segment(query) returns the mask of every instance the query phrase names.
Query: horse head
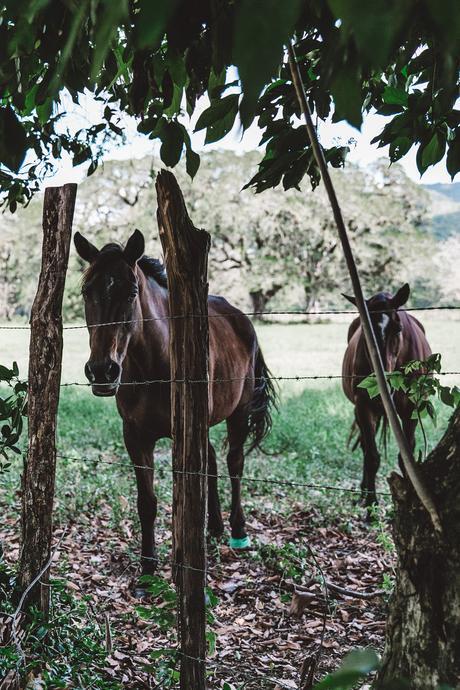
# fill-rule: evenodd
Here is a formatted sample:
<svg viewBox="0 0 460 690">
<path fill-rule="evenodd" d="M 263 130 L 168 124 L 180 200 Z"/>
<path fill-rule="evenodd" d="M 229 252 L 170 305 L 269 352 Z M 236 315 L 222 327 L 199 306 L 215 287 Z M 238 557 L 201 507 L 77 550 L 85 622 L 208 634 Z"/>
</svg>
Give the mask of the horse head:
<svg viewBox="0 0 460 690">
<path fill-rule="evenodd" d="M 386 292 L 380 292 L 368 299 L 366 302 L 379 349 L 384 367 L 386 371 L 390 372 L 395 370 L 397 361 L 403 344 L 403 325 L 398 311 L 408 300 L 410 293 L 410 286 L 406 283 L 398 290 L 394 296 Z M 356 302 L 355 298 L 344 294 L 343 296 L 354 305 L 356 306 Z"/>
<path fill-rule="evenodd" d="M 92 393 L 98 396 L 113 396 L 117 391 L 121 380 L 122 368 L 132 334 L 141 316 L 138 295 L 139 291 L 137 263 L 143 255 L 145 244 L 143 234 L 136 229 L 123 248 L 119 245 L 111 243 L 99 250 L 77 231 L 74 237 L 75 247 L 80 257 L 89 264 L 83 279 L 82 292 L 84 299 L 86 321 L 88 326 L 90 342 L 90 357 L 85 366 L 85 374 L 92 386 Z"/>
</svg>

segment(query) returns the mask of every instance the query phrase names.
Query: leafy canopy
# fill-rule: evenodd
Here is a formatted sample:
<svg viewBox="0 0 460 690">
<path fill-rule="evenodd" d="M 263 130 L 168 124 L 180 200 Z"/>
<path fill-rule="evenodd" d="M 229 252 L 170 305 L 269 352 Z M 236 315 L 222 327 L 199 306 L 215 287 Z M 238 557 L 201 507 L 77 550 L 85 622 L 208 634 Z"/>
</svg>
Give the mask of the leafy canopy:
<svg viewBox="0 0 460 690">
<path fill-rule="evenodd" d="M 26 203 L 64 151 L 71 154 L 74 164 L 89 163 L 88 174 L 94 172 L 108 137 L 121 138 L 124 134 L 116 117 L 117 110 L 139 118 L 138 131 L 161 142 L 161 158 L 166 165 L 174 166 L 185 152 L 188 173 L 193 177 L 199 168 L 200 157 L 192 150 L 182 111 L 193 114 L 199 97 L 207 93 L 211 104 L 198 120 L 197 129 L 206 129 L 206 142 L 216 142 L 230 131 L 238 114 L 245 129 L 257 117 L 266 151 L 257 173 L 249 183 L 259 192 L 282 182 L 285 189 L 298 186 L 305 173 L 316 186 L 319 177 L 304 127 L 300 126 L 300 113 L 285 58 L 284 44 L 293 39 L 310 105 L 317 118 L 346 121 L 359 128 L 364 113 L 374 110 L 391 118 L 375 141 L 381 146 L 389 145 L 391 162 L 400 159 L 414 144 L 417 148 L 417 164 L 421 173 L 447 155 L 447 168 L 452 177 L 460 168 L 460 112 L 455 108 L 459 78 L 460 11 L 455 0 L 289 0 L 288 4 L 272 0 L 155 0 L 5 0 L 0 11 L 0 186 L 4 200 L 13 212 L 18 203 Z M 61 123 L 65 92 L 78 104 L 86 90 L 106 105 L 102 118 L 72 133 Z M 327 159 L 333 166 L 342 166 L 348 148 L 334 145 L 325 151 Z M 228 66 L 238 67 L 239 80 L 227 83 Z"/>
</svg>

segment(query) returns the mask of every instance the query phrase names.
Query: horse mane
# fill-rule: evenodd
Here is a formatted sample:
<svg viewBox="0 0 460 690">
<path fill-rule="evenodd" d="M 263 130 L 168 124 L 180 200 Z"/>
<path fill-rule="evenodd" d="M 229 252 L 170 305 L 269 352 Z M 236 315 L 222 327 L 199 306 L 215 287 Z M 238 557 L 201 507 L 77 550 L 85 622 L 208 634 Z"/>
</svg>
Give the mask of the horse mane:
<svg viewBox="0 0 460 690">
<path fill-rule="evenodd" d="M 146 276 L 152 278 L 161 286 L 167 288 L 168 286 L 167 274 L 163 263 L 158 259 L 152 258 L 144 255 L 138 262 L 138 265 Z"/>
<path fill-rule="evenodd" d="M 83 285 L 89 282 L 92 277 L 101 267 L 105 267 L 109 262 L 115 258 L 122 258 L 123 248 L 120 244 L 114 243 L 109 243 L 101 249 L 95 261 L 89 266 L 84 275 L 83 280 Z M 168 286 L 166 271 L 163 263 L 158 259 L 152 258 L 144 255 L 137 262 L 139 267 L 147 278 L 152 278 L 161 286 L 167 288 Z"/>
</svg>

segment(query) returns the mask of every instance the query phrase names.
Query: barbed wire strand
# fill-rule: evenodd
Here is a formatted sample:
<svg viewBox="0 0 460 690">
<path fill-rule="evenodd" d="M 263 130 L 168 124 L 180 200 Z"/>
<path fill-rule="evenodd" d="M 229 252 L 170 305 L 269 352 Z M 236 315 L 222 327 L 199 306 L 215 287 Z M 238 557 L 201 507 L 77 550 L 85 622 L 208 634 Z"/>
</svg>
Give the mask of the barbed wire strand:
<svg viewBox="0 0 460 690">
<path fill-rule="evenodd" d="M 218 473 L 214 474 L 192 471 L 171 469 L 172 474 L 178 474 L 196 476 L 202 476 L 215 479 L 233 479 L 245 482 L 273 484 L 277 485 L 309 488 L 311 489 L 363 494 L 368 493 L 364 490 L 330 485 L 325 485 L 313 483 L 298 482 L 279 479 L 261 478 L 243 475 L 242 476 Z M 153 472 L 155 468 L 144 465 L 140 465 L 132 464 L 121 461 L 108 461 L 95 459 L 95 463 L 101 463 L 114 466 L 121 466 L 128 468 L 145 470 Z M 75 461 L 80 461 L 85 459 L 83 458 L 66 456 L 58 454 L 59 458 Z M 378 495 L 385 496 L 391 496 L 391 492 L 374 492 Z"/>
<path fill-rule="evenodd" d="M 64 382 L 60 384 L 60 387 L 69 387 L 73 386 L 84 387 L 89 387 L 94 385 L 100 388 L 115 388 L 121 386 L 138 386 L 160 384 L 201 384 L 228 383 L 242 381 L 292 381 L 315 380 L 362 379 L 370 378 L 373 374 L 356 374 L 352 375 L 334 374 L 324 374 L 321 375 L 270 376 L 252 377 L 251 376 L 237 377 L 206 379 L 189 379 L 185 378 L 177 379 L 150 379 L 142 381 L 123 381 L 116 383 Z M 436 372 L 435 375 L 444 376 L 460 376 L 460 371 L 447 371 L 443 372 Z M 427 376 L 432 377 L 434 373 L 420 372 L 411 372 L 411 376 Z"/>
<path fill-rule="evenodd" d="M 268 316 L 311 316 L 356 315 L 360 313 L 356 310 L 321 310 L 317 311 L 299 310 L 289 310 L 248 311 L 225 312 L 221 314 L 208 314 L 207 317 L 198 314 L 178 315 L 167 315 L 137 319 L 111 321 L 94 324 L 78 324 L 64 325 L 62 330 L 76 330 L 137 323 L 180 319 L 185 318 L 239 318 L 245 316 L 251 317 Z M 440 305 L 436 306 L 417 307 L 394 310 L 373 310 L 372 313 L 387 313 L 390 311 L 404 311 L 411 312 L 434 311 L 455 311 L 460 310 L 460 306 L 452 305 Z M 1 324 L 0 330 L 30 330 L 30 325 L 11 325 Z"/>
</svg>

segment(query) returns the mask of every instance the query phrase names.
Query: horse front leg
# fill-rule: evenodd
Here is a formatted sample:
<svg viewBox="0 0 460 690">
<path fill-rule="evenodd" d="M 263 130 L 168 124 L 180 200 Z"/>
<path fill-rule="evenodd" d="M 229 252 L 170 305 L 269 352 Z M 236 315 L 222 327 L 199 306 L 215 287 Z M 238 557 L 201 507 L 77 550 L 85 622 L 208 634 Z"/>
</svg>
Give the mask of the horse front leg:
<svg viewBox="0 0 460 690">
<path fill-rule="evenodd" d="M 229 448 L 227 459 L 228 470 L 231 481 L 232 496 L 230 520 L 231 530 L 230 546 L 235 549 L 242 549 L 246 548 L 250 545 L 250 541 L 245 529 L 245 517 L 241 502 L 241 478 L 243 474 L 244 466 L 244 443 L 248 433 L 247 414 L 235 412 L 227 421 Z"/>
<path fill-rule="evenodd" d="M 360 440 L 363 453 L 363 477 L 361 485 L 362 496 L 364 505 L 367 509 L 377 504 L 376 489 L 376 476 L 380 463 L 380 456 L 377 448 L 375 436 L 376 434 L 376 424 L 377 420 L 375 415 L 369 407 L 366 401 L 359 401 L 355 404 L 356 418 L 360 431 Z M 372 517 L 368 509 L 368 519 Z"/>
<path fill-rule="evenodd" d="M 124 428 L 124 438 L 126 447 L 134 466 L 138 491 L 137 502 L 138 512 L 141 528 L 141 575 L 153 575 L 157 569 L 158 561 L 155 545 L 154 525 L 157 512 L 157 501 L 153 485 L 154 474 L 153 461 L 154 441 L 143 439 L 138 429 L 125 423 Z M 141 596 L 146 592 L 139 586 L 136 590 L 136 595 Z"/>
<path fill-rule="evenodd" d="M 411 452 L 414 453 L 415 447 L 415 433 L 418 421 L 411 418 L 414 407 L 412 406 L 407 406 L 400 411 L 398 410 L 402 423 L 403 431 L 409 445 Z M 398 456 L 398 463 L 403 476 L 406 476 L 406 473 L 401 454 L 399 451 Z"/>
</svg>

